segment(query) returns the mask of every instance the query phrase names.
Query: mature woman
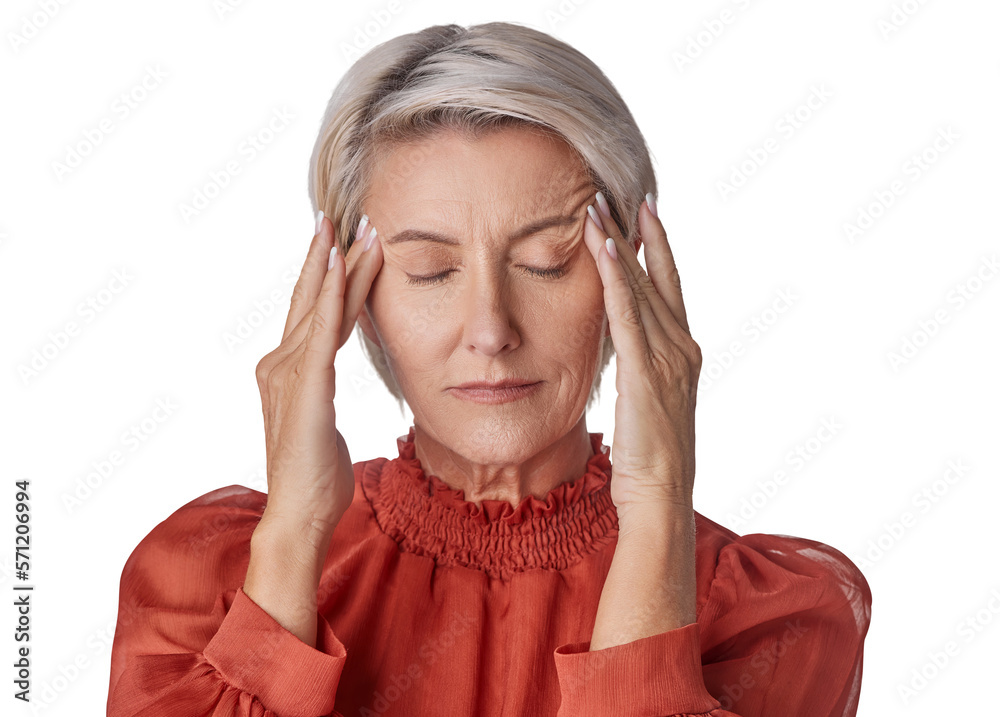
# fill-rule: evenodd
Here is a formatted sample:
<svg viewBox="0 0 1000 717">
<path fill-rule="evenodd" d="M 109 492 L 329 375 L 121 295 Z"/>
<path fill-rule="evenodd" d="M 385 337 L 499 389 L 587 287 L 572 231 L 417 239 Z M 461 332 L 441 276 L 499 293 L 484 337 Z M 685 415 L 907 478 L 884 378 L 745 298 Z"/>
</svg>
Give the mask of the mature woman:
<svg viewBox="0 0 1000 717">
<path fill-rule="evenodd" d="M 309 186 L 318 221 L 279 346 L 257 366 L 266 430 L 268 494 L 233 485 L 207 494 L 176 511 L 141 542 L 124 568 L 108 705 L 109 715 L 648 715 L 837 716 L 856 714 L 871 597 L 865 578 L 841 552 L 817 542 L 784 536 L 737 535 L 693 511 L 695 398 L 702 355 L 689 330 L 678 275 L 655 203 L 655 178 L 642 135 L 613 85 L 591 61 L 561 41 L 517 24 L 493 23 L 470 27 L 438 26 L 391 40 L 365 54 L 333 93 L 311 162 Z M 335 356 L 356 325 L 377 370 L 394 396 L 411 406 L 414 426 L 398 442 L 398 456 L 352 463 L 334 407 Z M 615 429 L 611 451 L 584 421 L 614 347 L 617 356 Z M 635 254 L 644 243 L 645 269 Z"/>
</svg>

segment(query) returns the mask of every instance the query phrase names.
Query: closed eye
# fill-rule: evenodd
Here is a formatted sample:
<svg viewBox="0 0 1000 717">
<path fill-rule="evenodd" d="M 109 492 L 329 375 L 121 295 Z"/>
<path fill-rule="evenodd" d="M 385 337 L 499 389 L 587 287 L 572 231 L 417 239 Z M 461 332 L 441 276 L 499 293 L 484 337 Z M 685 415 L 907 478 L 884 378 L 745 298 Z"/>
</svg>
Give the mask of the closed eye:
<svg viewBox="0 0 1000 717">
<path fill-rule="evenodd" d="M 407 283 L 415 285 L 428 285 L 440 283 L 446 277 L 455 271 L 455 268 L 435 275 L 426 277 L 407 275 Z M 566 271 L 566 265 L 549 269 L 537 269 L 529 267 L 521 267 L 529 274 L 543 278 L 554 279 L 558 278 L 564 275 Z"/>
</svg>

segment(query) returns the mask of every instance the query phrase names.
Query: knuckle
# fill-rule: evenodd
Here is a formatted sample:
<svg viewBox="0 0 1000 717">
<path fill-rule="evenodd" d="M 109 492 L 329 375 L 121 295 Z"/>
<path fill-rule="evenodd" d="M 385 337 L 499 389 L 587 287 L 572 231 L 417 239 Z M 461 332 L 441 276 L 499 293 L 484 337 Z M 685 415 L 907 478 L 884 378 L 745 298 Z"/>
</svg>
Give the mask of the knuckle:
<svg viewBox="0 0 1000 717">
<path fill-rule="evenodd" d="M 643 282 L 630 274 L 627 278 L 629 289 L 637 304 L 638 302 L 648 303 L 648 300 Z"/>
<path fill-rule="evenodd" d="M 634 302 L 629 302 L 622 312 L 621 319 L 622 323 L 630 327 L 635 328 L 641 326 L 641 316 L 639 308 Z"/>
<path fill-rule="evenodd" d="M 299 280 L 295 285 L 292 292 L 290 300 L 290 304 L 294 306 L 300 305 L 304 300 L 305 289 L 301 280 Z"/>
<path fill-rule="evenodd" d="M 265 386 L 272 369 L 271 354 L 266 354 L 257 364 L 255 370 L 256 379 L 259 386 Z"/>
<path fill-rule="evenodd" d="M 322 313 L 318 311 L 312 315 L 311 327 L 308 336 L 310 338 L 317 334 L 324 333 L 332 329 L 332 322 Z"/>
<path fill-rule="evenodd" d="M 636 280 L 636 283 L 643 292 L 647 292 L 655 290 L 655 286 L 651 278 L 647 273 L 643 271 Z"/>
<path fill-rule="evenodd" d="M 694 364 L 698 366 L 702 365 L 702 350 L 699 344 L 692 338 L 688 337 L 686 341 L 688 348 L 688 353 L 692 358 Z"/>
<path fill-rule="evenodd" d="M 302 359 L 293 362 L 288 373 L 292 383 L 299 383 L 305 374 L 307 373 Z M 304 359 L 305 354 L 303 354 Z"/>
</svg>

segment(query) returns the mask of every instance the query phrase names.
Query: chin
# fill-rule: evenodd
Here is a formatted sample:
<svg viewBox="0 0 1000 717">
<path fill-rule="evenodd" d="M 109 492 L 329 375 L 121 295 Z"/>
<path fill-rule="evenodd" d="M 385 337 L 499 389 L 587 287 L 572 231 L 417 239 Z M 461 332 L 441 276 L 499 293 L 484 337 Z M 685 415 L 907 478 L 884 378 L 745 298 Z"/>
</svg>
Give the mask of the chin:
<svg viewBox="0 0 1000 717">
<path fill-rule="evenodd" d="M 475 406 L 473 410 L 452 414 L 457 422 L 448 427 L 446 439 L 450 447 L 471 462 L 484 465 L 515 464 L 523 462 L 536 453 L 538 448 L 547 442 L 548 432 L 545 420 L 541 415 L 528 415 L 516 416 L 507 411 L 496 411 L 501 407 Z"/>
</svg>

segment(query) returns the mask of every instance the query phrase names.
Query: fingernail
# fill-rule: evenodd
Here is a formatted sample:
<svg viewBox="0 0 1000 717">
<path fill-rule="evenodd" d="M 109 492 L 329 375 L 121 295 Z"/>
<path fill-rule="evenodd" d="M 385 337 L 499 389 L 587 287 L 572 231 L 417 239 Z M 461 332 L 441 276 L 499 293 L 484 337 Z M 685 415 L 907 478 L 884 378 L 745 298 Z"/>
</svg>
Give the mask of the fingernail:
<svg viewBox="0 0 1000 717">
<path fill-rule="evenodd" d="M 364 237 L 364 232 L 368 224 L 369 219 L 367 214 L 363 214 L 359 223 L 355 236 L 355 241 L 361 241 Z"/>
<path fill-rule="evenodd" d="M 319 234 L 322 226 L 322 220 L 324 216 L 324 212 L 321 210 L 319 210 L 316 215 L 315 228 L 314 234 Z"/>
<path fill-rule="evenodd" d="M 614 240 L 609 237 L 606 241 L 606 247 L 608 252 L 612 259 L 617 259 L 617 252 Z"/>
<path fill-rule="evenodd" d="M 645 196 L 647 204 L 653 216 L 658 218 L 656 203 L 652 193 L 647 193 Z"/>
<path fill-rule="evenodd" d="M 338 250 L 338 246 L 335 242 L 334 245 L 330 252 L 328 266 L 328 272 L 334 265 L 335 261 Z"/>
<path fill-rule="evenodd" d="M 598 213 L 592 205 L 588 205 L 587 209 L 588 213 L 593 220 L 602 231 L 606 231 Z"/>
<path fill-rule="evenodd" d="M 596 200 L 601 211 L 604 215 L 610 218 L 611 217 L 610 208 L 608 203 L 605 197 L 601 191 L 596 192 Z"/>
<path fill-rule="evenodd" d="M 371 232 L 366 241 L 363 248 L 363 252 L 366 252 L 374 246 L 377 234 L 377 229 L 372 226 Z"/>
</svg>

